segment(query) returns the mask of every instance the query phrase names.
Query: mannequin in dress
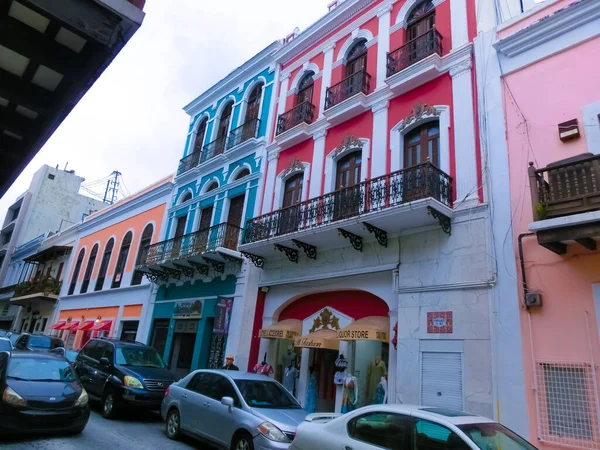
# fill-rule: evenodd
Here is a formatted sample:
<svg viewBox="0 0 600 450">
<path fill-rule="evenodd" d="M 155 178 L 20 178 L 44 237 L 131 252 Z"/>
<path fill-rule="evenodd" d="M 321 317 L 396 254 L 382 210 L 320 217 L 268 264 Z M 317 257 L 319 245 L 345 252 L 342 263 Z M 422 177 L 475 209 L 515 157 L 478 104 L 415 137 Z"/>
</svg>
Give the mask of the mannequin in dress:
<svg viewBox="0 0 600 450">
<path fill-rule="evenodd" d="M 316 412 L 317 390 L 317 382 L 315 368 L 314 366 L 309 366 L 309 377 L 306 392 L 306 396 L 305 409 L 310 413 Z"/>
<path fill-rule="evenodd" d="M 382 377 L 380 382 L 377 387 L 375 399 L 374 403 L 377 404 L 385 404 L 387 401 L 387 376 L 383 376 L 385 377 Z"/>
<path fill-rule="evenodd" d="M 343 414 L 352 411 L 357 408 L 358 396 L 358 386 L 356 377 L 349 374 L 344 378 L 343 388 L 343 392 L 341 412 Z"/>
<path fill-rule="evenodd" d="M 284 369 L 283 384 L 286 389 L 293 395 L 295 395 L 295 383 L 298 373 L 296 368 L 291 361 L 289 366 Z"/>
<path fill-rule="evenodd" d="M 297 357 L 293 344 L 289 344 L 287 348 L 287 351 L 282 357 L 284 369 L 290 366 L 291 365 L 295 365 Z"/>
<path fill-rule="evenodd" d="M 381 381 L 381 378 L 387 375 L 387 371 L 385 363 L 381 359 L 381 357 L 377 356 L 369 367 L 367 373 L 367 401 L 370 403 L 374 403 L 378 385 Z"/>
</svg>

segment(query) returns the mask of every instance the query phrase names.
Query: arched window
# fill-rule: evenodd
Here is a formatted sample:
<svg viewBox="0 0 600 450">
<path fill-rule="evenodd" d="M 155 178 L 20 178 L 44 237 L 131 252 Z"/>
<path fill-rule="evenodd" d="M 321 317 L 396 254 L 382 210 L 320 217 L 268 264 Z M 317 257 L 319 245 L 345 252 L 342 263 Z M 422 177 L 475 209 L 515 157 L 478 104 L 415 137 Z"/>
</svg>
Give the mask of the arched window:
<svg viewBox="0 0 600 450">
<path fill-rule="evenodd" d="M 200 123 L 197 130 L 195 142 L 193 152 L 200 152 L 202 149 L 204 145 L 205 134 L 208 121 L 205 117 Z"/>
<path fill-rule="evenodd" d="M 103 255 L 99 272 L 96 282 L 94 291 L 98 291 L 103 288 L 103 284 L 105 279 L 112 252 L 114 245 L 114 238 L 111 238 L 106 245 Z"/>
<path fill-rule="evenodd" d="M 144 229 L 141 236 L 136 263 L 136 267 L 144 263 L 147 255 L 148 247 L 151 243 L 153 232 L 153 224 L 148 224 Z M 143 277 L 143 271 L 135 270 L 132 278 L 131 285 L 140 285 Z"/>
<path fill-rule="evenodd" d="M 283 203 L 282 206 L 283 209 L 280 214 L 279 234 L 289 233 L 297 230 L 298 228 L 300 214 L 297 205 L 301 202 L 302 194 L 304 173 L 300 172 L 292 176 L 286 180 L 284 187 Z"/>
<path fill-rule="evenodd" d="M 358 72 L 366 70 L 367 54 L 366 39 L 360 39 L 351 47 L 346 56 L 346 60 L 345 73 L 346 77 L 354 74 Z"/>
<path fill-rule="evenodd" d="M 84 276 L 84 279 L 81 288 L 80 293 L 86 293 L 88 289 L 89 283 L 91 276 L 95 263 L 98 251 L 98 244 L 95 244 L 91 250 L 88 262 Z"/>
<path fill-rule="evenodd" d="M 77 281 L 81 268 L 85 254 L 85 249 L 82 248 L 77 258 L 76 263 L 72 277 L 68 292 L 68 295 L 72 295 L 74 293 Z"/>
<path fill-rule="evenodd" d="M 434 35 L 435 21 L 435 8 L 431 0 L 426 0 L 415 7 L 411 12 L 407 20 L 406 39 L 408 47 L 408 55 L 409 63 L 415 62 L 428 56 L 437 49 L 437 36 Z"/>
<path fill-rule="evenodd" d="M 307 71 L 303 76 L 298 85 L 298 92 L 296 98 L 296 105 L 298 105 L 305 102 L 312 103 L 313 92 L 314 88 L 314 71 Z"/>
<path fill-rule="evenodd" d="M 432 121 L 424 124 L 414 129 L 404 137 L 404 166 L 405 168 L 424 163 L 428 161 L 439 168 L 440 162 L 440 130 L 438 121 Z"/>
<path fill-rule="evenodd" d="M 341 189 L 350 188 L 356 185 L 360 184 L 362 157 L 362 151 L 356 151 L 345 156 L 337 162 L 336 185 L 336 189 Z"/>
<path fill-rule="evenodd" d="M 120 287 L 122 279 L 125 269 L 129 250 L 131 245 L 132 237 L 132 232 L 128 231 L 123 239 L 121 247 L 119 253 L 116 266 L 112 283 L 111 288 L 116 288 Z"/>
<path fill-rule="evenodd" d="M 181 199 L 180 204 L 184 203 L 192 199 L 192 194 L 188 191 L 183 195 Z"/>
<path fill-rule="evenodd" d="M 258 118 L 259 114 L 262 92 L 263 87 L 263 83 L 259 83 L 252 90 L 248 99 L 245 120 L 246 123 Z"/>
<path fill-rule="evenodd" d="M 219 186 L 217 182 L 212 182 L 207 188 L 205 192 L 209 192 L 218 188 Z"/>
<path fill-rule="evenodd" d="M 225 146 L 229 129 L 233 107 L 233 102 L 229 101 L 225 106 L 222 111 L 217 128 L 217 132 L 216 141 L 214 149 L 214 155 L 210 155 L 212 156 L 223 153 Z"/>
<path fill-rule="evenodd" d="M 248 168 L 244 168 L 236 175 L 235 180 L 238 180 L 250 175 L 250 171 Z"/>
</svg>

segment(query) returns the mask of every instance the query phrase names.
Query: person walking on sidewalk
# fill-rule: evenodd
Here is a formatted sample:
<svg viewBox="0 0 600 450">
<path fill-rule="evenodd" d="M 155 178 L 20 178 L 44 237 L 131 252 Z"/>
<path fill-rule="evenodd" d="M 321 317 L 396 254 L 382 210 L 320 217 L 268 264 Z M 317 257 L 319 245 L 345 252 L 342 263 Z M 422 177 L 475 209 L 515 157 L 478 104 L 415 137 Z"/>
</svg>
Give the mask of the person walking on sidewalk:
<svg viewBox="0 0 600 450">
<path fill-rule="evenodd" d="M 222 370 L 232 370 L 239 371 L 239 368 L 233 364 L 234 360 L 234 359 L 233 355 L 228 355 L 225 359 L 225 364 L 222 368 Z"/>
</svg>

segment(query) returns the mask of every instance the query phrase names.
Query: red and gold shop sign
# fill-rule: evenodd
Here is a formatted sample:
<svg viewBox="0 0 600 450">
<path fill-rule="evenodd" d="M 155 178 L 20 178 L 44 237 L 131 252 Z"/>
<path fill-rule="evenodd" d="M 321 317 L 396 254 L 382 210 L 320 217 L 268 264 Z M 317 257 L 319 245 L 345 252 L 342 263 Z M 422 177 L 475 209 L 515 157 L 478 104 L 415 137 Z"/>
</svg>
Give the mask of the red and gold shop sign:
<svg viewBox="0 0 600 450">
<path fill-rule="evenodd" d="M 339 342 L 336 338 L 336 332 L 331 330 L 320 330 L 313 333 L 298 337 L 295 339 L 294 344 L 296 347 L 307 348 L 317 348 L 337 350 L 339 349 Z"/>
<path fill-rule="evenodd" d="M 288 339 L 292 340 L 301 335 L 302 321 L 295 319 L 285 319 L 259 331 L 259 338 L 274 339 Z"/>
</svg>

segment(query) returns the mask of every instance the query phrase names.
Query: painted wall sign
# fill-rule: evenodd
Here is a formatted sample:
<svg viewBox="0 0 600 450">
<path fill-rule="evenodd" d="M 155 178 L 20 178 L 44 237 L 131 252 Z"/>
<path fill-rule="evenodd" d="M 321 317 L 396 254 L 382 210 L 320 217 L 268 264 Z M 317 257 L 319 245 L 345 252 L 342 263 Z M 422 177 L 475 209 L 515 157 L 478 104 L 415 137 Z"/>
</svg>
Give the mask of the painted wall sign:
<svg viewBox="0 0 600 450">
<path fill-rule="evenodd" d="M 452 311 L 448 311 L 444 312 L 427 312 L 427 333 L 453 333 L 453 315 Z"/>
<path fill-rule="evenodd" d="M 307 337 L 299 337 L 301 338 L 296 338 L 295 342 L 295 346 L 299 347 L 310 348 L 321 348 L 323 347 L 323 343 L 319 340 L 315 340 Z"/>
<path fill-rule="evenodd" d="M 259 338 L 284 339 L 295 339 L 296 336 L 298 336 L 298 333 L 290 330 L 265 329 L 259 331 Z"/>
<path fill-rule="evenodd" d="M 191 301 L 177 302 L 174 307 L 173 314 L 173 318 L 186 319 L 200 319 L 202 316 L 202 303 L 199 299 L 195 301 Z"/>
</svg>

